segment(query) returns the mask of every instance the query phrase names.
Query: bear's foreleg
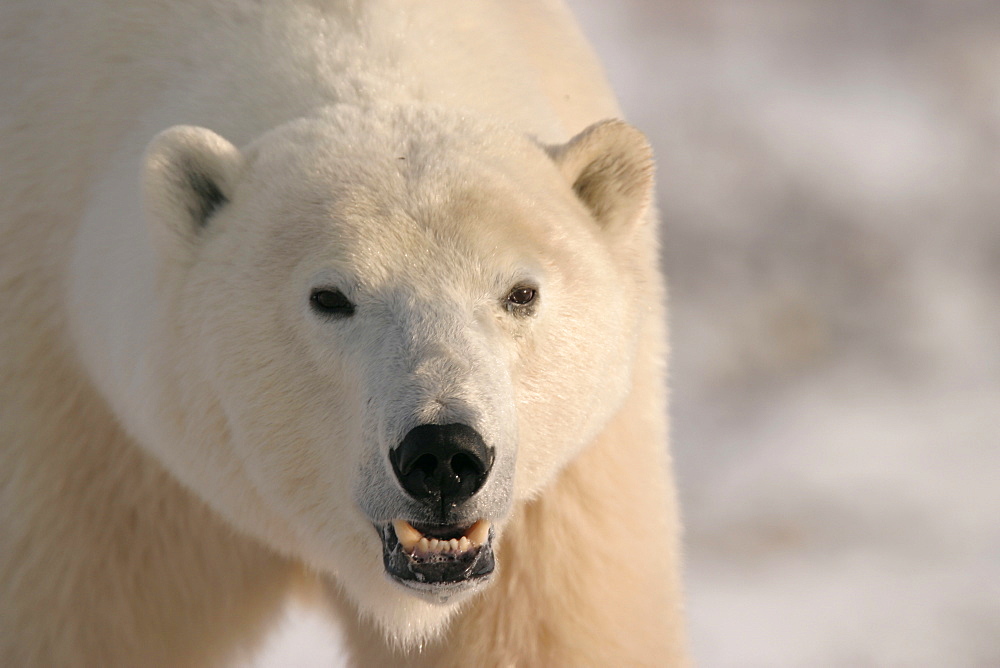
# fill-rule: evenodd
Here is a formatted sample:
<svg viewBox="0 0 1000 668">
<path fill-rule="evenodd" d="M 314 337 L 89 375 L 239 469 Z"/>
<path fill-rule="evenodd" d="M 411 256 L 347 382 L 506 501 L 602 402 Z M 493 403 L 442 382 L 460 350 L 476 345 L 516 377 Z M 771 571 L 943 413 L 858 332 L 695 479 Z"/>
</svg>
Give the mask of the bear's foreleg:
<svg viewBox="0 0 1000 668">
<path fill-rule="evenodd" d="M 2 408 L 3 441 L 0 453 L 0 665 L 28 668 L 39 666 L 212 666 L 230 660 L 241 647 L 250 648 L 281 603 L 292 572 L 287 563 L 222 524 L 211 512 L 130 442 L 89 387 L 53 365 L 47 389 L 31 394 L 27 377 L 6 386 Z"/>
</svg>

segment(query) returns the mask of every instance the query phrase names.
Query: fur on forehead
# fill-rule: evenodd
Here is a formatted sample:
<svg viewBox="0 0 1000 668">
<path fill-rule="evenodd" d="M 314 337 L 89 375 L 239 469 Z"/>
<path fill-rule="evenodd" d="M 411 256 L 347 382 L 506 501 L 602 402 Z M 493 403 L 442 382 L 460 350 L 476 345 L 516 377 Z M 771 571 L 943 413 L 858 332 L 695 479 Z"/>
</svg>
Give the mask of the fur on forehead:
<svg viewBox="0 0 1000 668">
<path fill-rule="evenodd" d="M 550 245 L 553 236 L 548 228 L 569 210 L 551 195 L 552 186 L 570 192 L 544 148 L 504 125 L 486 123 L 434 108 L 388 108 L 368 110 L 342 104 L 268 132 L 246 148 L 245 190 L 281 210 L 268 212 L 277 227 L 272 243 L 292 248 L 328 240 L 337 242 L 339 253 L 363 253 L 366 246 L 382 255 L 389 249 L 413 248 L 418 238 L 438 252 L 493 254 L 531 246 L 538 248 Z M 363 260 L 359 257 L 344 257 L 349 261 Z"/>
<path fill-rule="evenodd" d="M 360 107 L 342 104 L 322 108 L 313 114 L 278 127 L 264 134 L 247 148 L 248 163 L 264 170 L 271 164 L 280 166 L 303 161 L 320 175 L 345 164 L 350 165 L 358 180 L 386 169 L 419 178 L 431 174 L 438 176 L 443 172 L 464 173 L 463 155 L 481 164 L 514 162 L 519 165 L 524 159 L 526 151 L 536 155 L 541 163 L 546 156 L 543 148 L 521 133 L 502 123 L 474 119 L 451 110 L 430 106 L 388 106 Z"/>
</svg>

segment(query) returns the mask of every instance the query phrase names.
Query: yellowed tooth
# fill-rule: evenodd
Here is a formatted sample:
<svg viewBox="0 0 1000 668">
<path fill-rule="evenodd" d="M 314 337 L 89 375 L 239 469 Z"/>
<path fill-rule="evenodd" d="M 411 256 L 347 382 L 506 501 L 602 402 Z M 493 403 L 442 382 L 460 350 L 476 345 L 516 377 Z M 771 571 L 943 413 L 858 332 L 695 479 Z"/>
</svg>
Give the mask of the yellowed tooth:
<svg viewBox="0 0 1000 668">
<path fill-rule="evenodd" d="M 417 556 L 423 557 L 428 555 L 430 552 L 430 547 L 428 539 L 426 537 L 422 537 L 418 542 L 415 547 L 413 553 Z"/>
<path fill-rule="evenodd" d="M 450 550 L 452 552 L 457 553 L 459 549 L 459 544 L 458 540 L 453 538 L 448 541 Z"/>
<path fill-rule="evenodd" d="M 440 542 L 437 538 L 432 538 L 429 542 L 429 547 L 430 551 L 435 553 L 440 552 L 439 546 Z"/>
<path fill-rule="evenodd" d="M 414 546 L 422 539 L 423 535 L 405 520 L 394 520 L 392 523 L 397 537 L 402 548 L 406 551 L 412 551 Z"/>
<path fill-rule="evenodd" d="M 488 540 L 489 536 L 490 522 L 482 519 L 472 525 L 465 535 L 473 547 L 478 547 L 484 545 Z"/>
<path fill-rule="evenodd" d="M 457 541 L 458 545 L 458 552 L 463 553 L 471 549 L 471 544 L 468 538 L 463 536 Z"/>
</svg>

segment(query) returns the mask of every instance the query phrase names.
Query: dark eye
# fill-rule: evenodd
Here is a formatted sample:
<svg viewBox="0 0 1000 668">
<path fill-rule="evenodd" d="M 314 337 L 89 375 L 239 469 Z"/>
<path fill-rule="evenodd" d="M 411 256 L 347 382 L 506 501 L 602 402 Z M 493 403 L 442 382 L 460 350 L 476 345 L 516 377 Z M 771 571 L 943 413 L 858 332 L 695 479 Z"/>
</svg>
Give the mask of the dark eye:
<svg viewBox="0 0 1000 668">
<path fill-rule="evenodd" d="M 536 289 L 531 287 L 523 286 L 519 286 L 510 291 L 507 297 L 508 304 L 515 307 L 523 307 L 533 302 L 536 297 Z"/>
<path fill-rule="evenodd" d="M 317 289 L 311 295 L 310 301 L 313 309 L 317 312 L 326 315 L 341 317 L 348 317 L 354 314 L 355 308 L 354 304 L 341 292 L 335 289 Z"/>
</svg>

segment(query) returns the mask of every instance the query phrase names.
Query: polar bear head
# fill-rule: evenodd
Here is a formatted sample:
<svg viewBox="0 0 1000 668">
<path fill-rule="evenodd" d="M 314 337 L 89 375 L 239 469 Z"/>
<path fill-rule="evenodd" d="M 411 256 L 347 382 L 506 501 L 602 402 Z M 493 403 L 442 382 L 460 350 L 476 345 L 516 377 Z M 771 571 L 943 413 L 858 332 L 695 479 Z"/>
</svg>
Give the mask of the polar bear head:
<svg viewBox="0 0 1000 668">
<path fill-rule="evenodd" d="M 160 412 L 181 436 L 152 450 L 212 506 L 242 528 L 331 578 L 361 610 L 399 638 L 431 633 L 466 595 L 488 582 L 497 564 L 493 549 L 513 505 L 537 494 L 602 428 L 627 395 L 640 315 L 641 249 L 652 180 L 650 151 L 641 133 L 618 121 L 596 124 L 562 146 L 545 146 L 510 129 L 431 109 L 366 109 L 338 106 L 276 128 L 240 150 L 206 128 L 174 127 L 160 134 L 147 150 L 143 196 L 157 258 L 158 372 L 176 404 Z"/>
</svg>

